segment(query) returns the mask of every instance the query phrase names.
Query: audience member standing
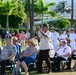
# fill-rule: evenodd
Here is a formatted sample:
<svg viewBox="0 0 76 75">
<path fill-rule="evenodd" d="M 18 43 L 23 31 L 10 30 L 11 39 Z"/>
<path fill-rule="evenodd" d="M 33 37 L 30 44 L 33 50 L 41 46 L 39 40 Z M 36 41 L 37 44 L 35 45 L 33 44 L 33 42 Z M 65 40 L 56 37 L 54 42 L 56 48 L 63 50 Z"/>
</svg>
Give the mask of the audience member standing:
<svg viewBox="0 0 76 75">
<path fill-rule="evenodd" d="M 37 35 L 38 37 L 38 42 L 40 42 L 40 39 L 42 35 L 40 31 L 41 30 L 40 26 L 37 27 L 38 31 Z"/>
<path fill-rule="evenodd" d="M 25 45 L 26 35 L 25 37 L 25 32 L 23 31 L 21 31 L 20 38 L 21 46 L 24 46 Z"/>
<path fill-rule="evenodd" d="M 30 38 L 30 32 L 27 30 L 25 35 L 27 40 Z"/>
<path fill-rule="evenodd" d="M 18 30 L 16 36 L 18 40 L 18 42 L 20 42 L 20 34 Z"/>
<path fill-rule="evenodd" d="M 8 38 L 12 36 L 12 34 L 8 31 L 6 31 L 7 35 L 6 33 L 6 38 Z"/>
<path fill-rule="evenodd" d="M 38 62 L 38 66 L 37 64 L 38 69 L 38 73 L 41 73 L 42 71 L 42 62 L 44 58 L 47 64 L 48 70 L 48 74 L 50 71 L 50 62 L 49 57 L 50 59 L 49 55 L 50 47 L 51 33 L 49 30 L 48 25 L 49 24 L 43 24 L 43 32 L 41 29 L 40 31 L 42 35 L 40 41 L 40 48 Z"/>
<path fill-rule="evenodd" d="M 1 38 L 2 46 L 5 46 L 5 38 L 6 34 L 4 30 L 3 30 L 1 34 Z"/>
</svg>

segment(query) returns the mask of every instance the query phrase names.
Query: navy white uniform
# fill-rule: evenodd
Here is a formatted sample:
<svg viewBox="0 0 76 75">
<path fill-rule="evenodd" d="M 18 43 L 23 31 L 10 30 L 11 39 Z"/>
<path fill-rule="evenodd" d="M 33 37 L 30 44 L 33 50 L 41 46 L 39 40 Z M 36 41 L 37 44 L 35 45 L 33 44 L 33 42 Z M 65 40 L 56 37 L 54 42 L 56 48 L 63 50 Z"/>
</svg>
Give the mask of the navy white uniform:
<svg viewBox="0 0 76 75">
<path fill-rule="evenodd" d="M 75 33 L 70 33 L 69 36 L 71 49 L 74 50 L 75 47 L 75 43 L 76 37 Z"/>
<path fill-rule="evenodd" d="M 69 56 L 66 56 L 64 55 L 71 54 L 71 48 L 67 45 L 63 46 L 60 46 L 57 51 L 56 54 L 57 52 L 57 57 L 54 61 L 55 63 L 53 64 L 57 67 L 57 71 L 60 71 L 60 61 L 65 61 L 69 59 Z M 69 65 L 70 63 L 67 64 L 67 65 L 69 69 Z"/>
<path fill-rule="evenodd" d="M 54 33 L 53 31 L 51 35 L 52 41 L 52 43 L 54 47 L 55 52 L 56 51 L 58 47 L 58 43 L 59 35 L 56 31 Z"/>
<path fill-rule="evenodd" d="M 64 40 L 68 37 L 67 36 L 64 32 L 64 34 L 62 34 L 59 36 L 59 40 Z"/>
</svg>

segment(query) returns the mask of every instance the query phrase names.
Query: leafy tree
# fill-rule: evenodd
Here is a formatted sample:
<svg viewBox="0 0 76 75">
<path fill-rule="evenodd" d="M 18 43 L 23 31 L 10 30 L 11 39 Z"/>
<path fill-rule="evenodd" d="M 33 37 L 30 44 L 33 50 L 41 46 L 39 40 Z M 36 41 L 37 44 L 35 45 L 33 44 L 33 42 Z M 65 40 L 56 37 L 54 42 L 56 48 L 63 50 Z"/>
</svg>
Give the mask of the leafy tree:
<svg viewBox="0 0 76 75">
<path fill-rule="evenodd" d="M 43 18 L 44 14 L 50 14 L 51 16 L 55 16 L 56 14 L 56 13 L 50 10 L 50 7 L 55 5 L 55 2 L 50 3 L 46 4 L 45 4 L 44 0 L 37 0 L 34 4 L 34 9 L 35 13 L 43 15 L 42 16 L 42 25 L 43 23 Z"/>
<path fill-rule="evenodd" d="M 66 13 L 70 13 L 71 12 L 70 8 L 66 8 L 66 4 L 65 1 L 63 1 L 59 2 L 59 3 L 56 7 L 55 12 L 59 13 L 57 12 L 59 12 L 64 15 L 65 11 Z"/>
<path fill-rule="evenodd" d="M 70 25 L 70 21 L 68 19 L 64 18 L 60 19 L 62 20 L 58 20 L 50 23 L 51 26 L 52 24 L 52 26 L 60 29 L 64 29 L 62 28 L 67 29 Z"/>
<path fill-rule="evenodd" d="M 25 15 L 24 11 L 23 4 L 21 4 L 21 2 L 17 0 L 5 0 L 7 1 L 2 0 L 1 2 L 0 0 L 0 15 L 3 15 L 7 17 L 6 26 L 8 31 L 9 29 L 9 16 L 13 15 L 16 16 L 21 17 L 19 18 L 23 19 Z"/>
</svg>

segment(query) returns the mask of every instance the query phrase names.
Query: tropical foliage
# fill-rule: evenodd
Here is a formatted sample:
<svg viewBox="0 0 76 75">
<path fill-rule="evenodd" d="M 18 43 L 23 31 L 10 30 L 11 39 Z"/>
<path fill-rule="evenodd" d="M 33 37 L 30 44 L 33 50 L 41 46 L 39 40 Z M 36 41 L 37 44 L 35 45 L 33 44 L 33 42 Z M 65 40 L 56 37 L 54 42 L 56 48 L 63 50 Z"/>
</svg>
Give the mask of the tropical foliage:
<svg viewBox="0 0 76 75">
<path fill-rule="evenodd" d="M 59 12 L 65 16 L 65 12 L 68 13 L 72 12 L 71 11 L 71 9 L 67 7 L 66 6 L 66 2 L 64 1 L 63 1 L 59 2 L 59 3 L 56 7 L 55 12 L 59 13 L 57 12 Z"/>
<path fill-rule="evenodd" d="M 3 1 L 5 0 L 0 0 L 0 15 L 3 15 L 3 18 L 5 15 L 6 18 L 6 27 L 9 28 L 9 17 L 12 16 L 13 16 L 13 19 L 17 18 L 16 19 L 20 18 L 21 21 L 23 21 L 25 17 L 24 8 L 23 3 L 22 5 L 21 1 L 17 0 L 7 0 Z M 14 22 L 13 25 L 15 25 Z M 3 26 L 4 28 L 5 26 L 5 25 Z M 15 19 L 14 21 L 16 21 Z"/>
<path fill-rule="evenodd" d="M 50 7 L 55 5 L 55 2 L 50 3 L 46 4 L 45 4 L 44 0 L 37 0 L 34 4 L 34 10 L 36 14 L 41 14 L 42 18 L 42 25 L 43 23 L 43 18 L 44 14 L 49 14 L 54 17 L 55 15 L 56 17 L 56 13 L 52 11 L 51 11 Z"/>
<path fill-rule="evenodd" d="M 60 29 L 64 29 L 62 28 L 67 29 L 70 25 L 70 21 L 68 19 L 64 18 L 63 18 L 60 20 L 54 21 L 50 23 L 51 27 L 55 27 Z"/>
</svg>

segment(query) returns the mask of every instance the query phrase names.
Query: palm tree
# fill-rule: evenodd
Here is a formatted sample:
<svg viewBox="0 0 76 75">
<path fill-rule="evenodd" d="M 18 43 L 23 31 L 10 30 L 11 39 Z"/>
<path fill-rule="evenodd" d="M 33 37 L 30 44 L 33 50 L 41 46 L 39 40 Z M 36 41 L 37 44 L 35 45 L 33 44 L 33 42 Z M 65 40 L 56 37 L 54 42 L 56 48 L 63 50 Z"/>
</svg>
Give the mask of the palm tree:
<svg viewBox="0 0 76 75">
<path fill-rule="evenodd" d="M 0 1 L 0 14 L 5 15 L 7 16 L 6 27 L 7 30 L 9 30 L 9 17 L 12 13 L 13 10 L 16 9 L 17 5 L 16 7 L 16 1 L 14 0 L 9 0 L 3 1 L 4 0 Z"/>
<path fill-rule="evenodd" d="M 38 14 L 41 14 L 42 16 L 42 26 L 43 24 L 44 14 L 51 14 L 51 16 L 55 16 L 56 15 L 55 12 L 54 12 L 50 10 L 50 6 L 54 6 L 55 4 L 55 2 L 50 3 L 46 4 L 45 4 L 44 0 L 37 0 L 34 4 L 34 12 Z"/>
<path fill-rule="evenodd" d="M 60 12 L 60 13 L 64 15 L 62 16 L 65 16 L 65 12 L 68 13 L 72 12 L 71 11 L 70 8 L 66 8 L 66 2 L 64 1 L 63 1 L 59 2 L 59 3 L 56 7 L 55 12 L 58 12 L 56 13 Z"/>
</svg>

